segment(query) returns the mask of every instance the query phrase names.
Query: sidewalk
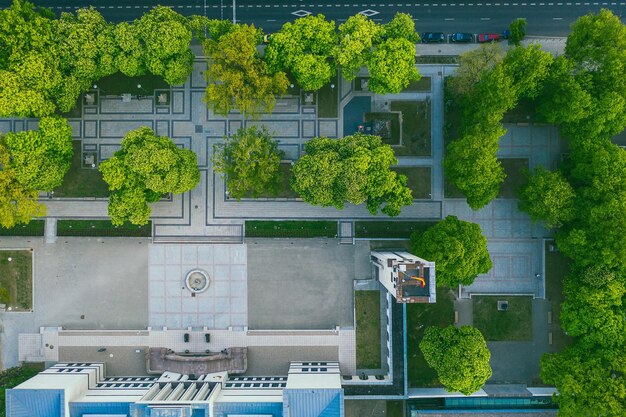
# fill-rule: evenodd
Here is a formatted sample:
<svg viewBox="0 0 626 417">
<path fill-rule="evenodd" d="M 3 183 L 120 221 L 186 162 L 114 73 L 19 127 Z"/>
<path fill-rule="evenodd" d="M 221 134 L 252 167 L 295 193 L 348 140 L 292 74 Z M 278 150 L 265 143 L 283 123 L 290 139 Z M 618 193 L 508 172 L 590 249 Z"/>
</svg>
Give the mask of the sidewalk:
<svg viewBox="0 0 626 417">
<path fill-rule="evenodd" d="M 418 56 L 452 56 L 459 55 L 470 50 L 477 49 L 481 44 L 476 43 L 462 44 L 420 44 L 416 44 L 416 52 Z M 554 55 L 563 55 L 567 38 L 565 37 L 550 37 L 528 36 L 520 43 L 524 46 L 534 43 L 538 43 L 542 45 L 542 49 L 549 52 Z M 506 40 L 499 43 L 505 50 L 511 47 Z"/>
</svg>

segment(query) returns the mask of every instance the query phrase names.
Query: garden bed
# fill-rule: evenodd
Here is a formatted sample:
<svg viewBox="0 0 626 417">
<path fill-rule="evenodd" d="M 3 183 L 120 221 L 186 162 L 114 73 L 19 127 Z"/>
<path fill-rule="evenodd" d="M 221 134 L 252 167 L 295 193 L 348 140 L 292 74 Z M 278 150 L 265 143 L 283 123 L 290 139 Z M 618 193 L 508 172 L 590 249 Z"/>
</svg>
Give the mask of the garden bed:
<svg viewBox="0 0 626 417">
<path fill-rule="evenodd" d="M 431 77 L 422 76 L 418 81 L 412 81 L 409 85 L 403 92 L 431 92 Z"/>
<path fill-rule="evenodd" d="M 32 220 L 27 224 L 19 224 L 9 229 L 4 228 L 0 227 L 0 236 L 44 236 L 45 222 L 44 220 Z"/>
<path fill-rule="evenodd" d="M 355 291 L 356 338 L 356 369 L 381 369 L 381 339 L 380 341 L 381 327 L 380 300 L 381 295 L 380 291 Z"/>
<path fill-rule="evenodd" d="M 441 386 L 436 371 L 427 364 L 419 346 L 424 334 L 426 328 L 430 326 L 445 327 L 454 324 L 454 294 L 450 289 L 443 287 L 437 287 L 437 302 L 432 304 L 421 304 L 417 303 L 407 304 L 407 355 L 408 379 L 410 387 L 437 387 Z"/>
<path fill-rule="evenodd" d="M 54 197 L 69 198 L 81 198 L 86 197 L 105 198 L 109 196 L 108 184 L 103 180 L 101 172 L 96 168 L 83 168 L 82 163 L 82 145 L 81 141 L 73 141 L 73 149 L 74 153 L 72 159 L 71 166 L 64 178 L 62 185 L 54 190 Z"/>
<path fill-rule="evenodd" d="M 519 190 L 526 182 L 526 178 L 525 174 L 528 172 L 529 166 L 529 158 L 501 158 L 499 160 L 504 170 L 506 177 L 500 188 L 498 196 L 500 198 L 517 198 Z"/>
<path fill-rule="evenodd" d="M 402 116 L 401 130 L 402 146 L 394 146 L 394 150 L 397 156 L 415 155 L 420 156 L 431 156 L 431 111 L 430 102 L 426 101 L 392 101 L 390 105 L 390 110 L 401 112 Z"/>
<path fill-rule="evenodd" d="M 318 118 L 334 118 L 338 117 L 338 106 L 339 102 L 338 97 L 338 83 L 337 76 L 334 76 L 329 83 L 324 86 L 317 92 L 318 100 Z"/>
<path fill-rule="evenodd" d="M 255 221 L 245 221 L 245 237 L 252 237 L 283 238 L 301 238 L 322 237 L 337 238 L 337 222 L 333 221 Z"/>
<path fill-rule="evenodd" d="M 101 237 L 152 237 L 152 226 L 151 222 L 143 226 L 134 225 L 128 222 L 120 226 L 113 225 L 110 220 L 58 220 L 57 225 L 57 236 L 78 236 Z"/>
<path fill-rule="evenodd" d="M 407 177 L 407 186 L 412 190 L 413 198 L 416 199 L 431 199 L 431 167 L 393 167 L 392 170 Z"/>
<path fill-rule="evenodd" d="M 421 233 L 436 223 L 434 222 L 400 221 L 357 221 L 355 224 L 355 238 L 371 238 L 369 239 L 384 238 L 409 239 L 412 233 L 416 231 Z"/>
<path fill-rule="evenodd" d="M 385 129 L 377 132 L 376 126 L 371 134 L 379 136 L 382 138 L 383 143 L 394 146 L 401 144 L 401 135 L 400 112 L 369 112 L 364 114 L 364 122 L 375 124 L 377 123 L 382 125 L 383 123 L 388 124 L 389 130 Z"/>
<path fill-rule="evenodd" d="M 103 78 L 94 83 L 98 88 L 100 94 L 104 96 L 109 95 L 120 95 L 129 93 L 133 96 L 153 96 L 155 90 L 169 90 L 170 86 L 162 77 L 150 74 L 134 77 L 130 77 L 118 72 Z M 141 84 L 141 88 L 136 87 Z"/>
<path fill-rule="evenodd" d="M 528 296 L 473 296 L 473 321 L 474 327 L 478 328 L 483 334 L 486 341 L 527 341 L 532 340 L 532 297 Z M 497 306 L 498 301 L 508 301 L 508 307 L 507 311 L 498 311 Z"/>
<path fill-rule="evenodd" d="M 546 296 L 550 303 L 552 314 L 552 324 L 549 324 L 549 328 L 553 335 L 553 344 L 550 351 L 560 351 L 565 347 L 572 343 L 572 338 L 566 335 L 562 329 L 560 323 L 560 316 L 561 304 L 564 300 L 563 289 L 563 281 L 570 270 L 571 261 L 566 256 L 559 252 L 549 250 L 549 246 L 554 244 L 554 242 L 547 242 L 545 250 L 545 274 Z"/>
<path fill-rule="evenodd" d="M 33 254 L 32 250 L 0 250 L 0 288 L 5 289 L 7 293 L 3 294 L 2 304 L 6 304 L 7 309 L 22 311 L 28 311 L 32 310 L 32 294 L 33 290 L 32 277 L 32 258 Z"/>
</svg>

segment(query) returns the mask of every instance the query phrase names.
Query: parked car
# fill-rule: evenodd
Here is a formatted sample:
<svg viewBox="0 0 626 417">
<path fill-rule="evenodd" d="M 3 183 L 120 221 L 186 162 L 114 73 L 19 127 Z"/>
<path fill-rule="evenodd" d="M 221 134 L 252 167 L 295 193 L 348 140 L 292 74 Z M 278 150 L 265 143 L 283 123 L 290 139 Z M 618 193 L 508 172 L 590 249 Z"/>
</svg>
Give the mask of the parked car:
<svg viewBox="0 0 626 417">
<path fill-rule="evenodd" d="M 466 33 L 456 32 L 458 33 L 451 34 L 449 37 L 449 41 L 453 43 L 470 43 L 474 42 L 474 36 L 470 33 Z"/>
<path fill-rule="evenodd" d="M 445 37 L 444 33 L 438 32 L 425 32 L 421 34 L 421 39 L 423 43 L 441 43 L 445 42 Z"/>
<path fill-rule="evenodd" d="M 479 34 L 477 40 L 478 43 L 481 43 L 492 42 L 500 40 L 501 36 L 498 34 Z"/>
</svg>

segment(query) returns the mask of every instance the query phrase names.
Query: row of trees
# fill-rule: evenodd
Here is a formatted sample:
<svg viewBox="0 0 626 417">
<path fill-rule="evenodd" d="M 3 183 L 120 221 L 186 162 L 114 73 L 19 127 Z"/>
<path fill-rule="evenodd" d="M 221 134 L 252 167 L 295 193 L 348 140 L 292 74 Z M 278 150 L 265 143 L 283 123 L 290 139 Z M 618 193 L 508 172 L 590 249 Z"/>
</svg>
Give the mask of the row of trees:
<svg viewBox="0 0 626 417">
<path fill-rule="evenodd" d="M 626 309 L 623 303 L 626 293 L 626 152 L 610 142 L 612 137 L 626 128 L 626 81 L 623 76 L 626 65 L 626 26 L 611 12 L 603 10 L 598 14 L 590 14 L 577 20 L 568 39 L 564 55 L 554 60 L 543 86 L 542 101 L 538 102 L 538 112 L 546 121 L 559 124 L 570 145 L 570 156 L 553 172 L 540 168 L 531 174 L 520 195 L 520 208 L 528 212 L 533 220 L 541 221 L 556 229 L 557 247 L 572 260 L 572 267 L 564 282 L 565 300 L 561 306 L 561 325 L 575 341 L 562 352 L 545 355 L 542 359 L 541 379 L 557 387 L 560 416 L 600 415 L 609 417 L 626 415 Z"/>
<path fill-rule="evenodd" d="M 437 286 L 451 288 L 461 285 L 470 285 L 479 274 L 487 273 L 491 269 L 492 264 L 487 247 L 487 240 L 482 233 L 479 225 L 461 220 L 454 216 L 448 216 L 422 233 L 414 232 L 411 237 L 412 252 L 418 256 L 436 262 L 437 276 Z M 431 326 L 426 329 L 419 346 L 428 365 L 436 371 L 440 382 L 450 392 L 456 391 L 469 395 L 479 390 L 493 374 L 489 363 L 490 355 L 483 335 L 479 330 L 470 326 L 455 327 L 451 326 L 443 328 Z"/>
<path fill-rule="evenodd" d="M 277 33 L 273 33 L 262 57 L 257 47 L 262 42 L 263 32 L 252 25 L 210 22 L 209 36 L 203 44 L 208 61 L 206 76 L 208 84 L 205 98 L 210 107 L 218 113 L 226 115 L 233 108 L 247 115 L 255 116 L 261 113 L 271 112 L 275 103 L 275 96 L 285 94 L 289 85 L 288 73 L 303 90 L 312 91 L 318 90 L 331 81 L 341 66 L 343 77 L 352 81 L 362 67 L 367 67 L 370 75 L 369 89 L 377 94 L 398 93 L 420 78 L 415 65 L 415 44 L 419 39 L 410 15 L 399 13 L 388 24 L 379 24 L 360 14 L 351 17 L 337 28 L 334 21 L 327 21 L 323 15 L 312 15 L 286 23 Z"/>
<path fill-rule="evenodd" d="M 306 143 L 305 148 L 306 154 L 293 165 L 291 186 L 305 202 L 315 205 L 343 209 L 346 203 L 357 204 L 365 203 L 370 213 L 375 214 L 380 210 L 390 216 L 397 216 L 403 207 L 413 203 L 412 191 L 406 186 L 407 180 L 406 176 L 397 174 L 389 168 L 398 162 L 390 146 L 383 144 L 380 137 L 360 134 L 356 134 L 341 139 L 315 138 Z M 222 145 L 215 147 L 213 161 L 215 171 L 223 174 L 226 178 L 229 195 L 238 199 L 247 195 L 258 196 L 266 192 L 275 193 L 282 180 L 280 169 L 282 154 L 276 141 L 272 139 L 266 130 L 253 127 L 246 129 L 239 129 L 236 134 L 226 139 Z"/>
<path fill-rule="evenodd" d="M 157 6 L 132 23 L 124 22 L 116 25 L 108 22 L 93 8 L 76 10 L 76 14 L 64 13 L 58 18 L 48 9 L 36 8 L 33 4 L 23 0 L 13 0 L 12 6 L 0 11 L 0 42 L 2 49 L 0 56 L 0 116 L 40 117 L 52 114 L 57 110 L 67 112 L 74 106 L 80 94 L 100 78 L 119 72 L 129 76 L 136 76 L 150 73 L 161 76 L 170 84 L 183 83 L 192 71 L 194 55 L 189 48 L 194 31 L 203 35 L 204 28 L 210 24 L 217 25 L 201 17 L 187 18 L 166 7 Z"/>
<path fill-rule="evenodd" d="M 466 196 L 469 207 L 476 210 L 483 207 L 496 197 L 505 178 L 505 173 L 498 160 L 496 154 L 499 147 L 499 140 L 506 132 L 501 123 L 505 113 L 515 107 L 520 99 L 534 99 L 540 94 L 543 82 L 548 75 L 553 58 L 537 44 L 532 44 L 526 47 L 516 46 L 503 53 L 498 44 L 489 44 L 462 55 L 457 73 L 449 79 L 447 87 L 448 96 L 462 109 L 459 130 L 459 137 L 448 145 L 444 162 L 446 177 Z"/>
</svg>

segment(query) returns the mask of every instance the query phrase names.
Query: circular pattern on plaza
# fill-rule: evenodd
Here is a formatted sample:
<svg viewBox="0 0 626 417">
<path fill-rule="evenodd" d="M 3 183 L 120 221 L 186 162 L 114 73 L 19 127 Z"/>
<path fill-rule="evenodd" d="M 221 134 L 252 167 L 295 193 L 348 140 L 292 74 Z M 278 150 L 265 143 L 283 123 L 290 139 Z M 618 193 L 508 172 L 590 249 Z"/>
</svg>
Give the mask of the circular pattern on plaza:
<svg viewBox="0 0 626 417">
<path fill-rule="evenodd" d="M 188 290 L 193 293 L 201 293 L 205 291 L 210 285 L 210 278 L 207 272 L 201 269 L 193 269 L 186 274 L 185 281 L 185 285 Z"/>
</svg>

